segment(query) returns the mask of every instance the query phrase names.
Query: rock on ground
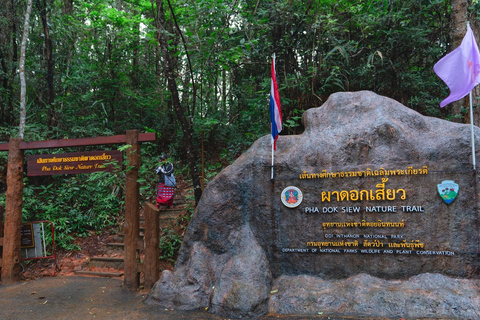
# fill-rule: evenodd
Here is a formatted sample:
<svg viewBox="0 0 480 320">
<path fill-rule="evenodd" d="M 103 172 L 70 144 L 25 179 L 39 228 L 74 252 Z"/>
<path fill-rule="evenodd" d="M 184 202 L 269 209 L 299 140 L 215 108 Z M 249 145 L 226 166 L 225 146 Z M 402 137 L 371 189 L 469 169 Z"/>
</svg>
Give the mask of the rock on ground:
<svg viewBox="0 0 480 320">
<path fill-rule="evenodd" d="M 210 182 L 203 194 L 188 228 L 173 272 L 165 271 L 147 298 L 147 303 L 183 310 L 206 310 L 228 317 L 253 317 L 270 312 L 283 314 L 329 312 L 366 316 L 443 317 L 457 319 L 478 319 L 480 314 L 479 289 L 478 279 L 479 265 L 477 254 L 479 241 L 478 196 L 478 179 L 472 170 L 470 126 L 423 116 L 393 100 L 366 91 L 333 94 L 322 107 L 307 110 L 303 116 L 304 134 L 279 137 L 275 154 L 275 180 L 270 179 L 271 148 L 269 136 L 265 136 L 255 142 L 251 148 Z M 285 248 L 312 249 L 306 243 L 330 241 L 334 235 L 364 235 L 374 234 L 386 236 L 375 243 L 374 249 L 386 249 L 390 246 L 398 246 L 391 254 L 377 253 L 359 254 L 365 243 L 352 243 L 355 254 L 286 252 Z M 442 180 L 453 180 L 461 186 L 457 198 L 449 206 L 443 202 L 436 189 Z M 298 186 L 303 193 L 303 202 L 297 209 L 283 206 L 280 195 L 287 186 Z M 328 222 L 376 222 L 404 222 L 402 228 L 344 227 L 325 227 Z M 365 206 L 396 206 L 396 212 L 366 213 Z M 337 208 L 338 212 L 333 214 L 307 214 L 306 207 Z M 417 254 L 420 248 L 394 251 L 406 244 L 418 244 L 425 254 Z M 404 212 L 402 206 L 422 207 L 420 212 Z M 353 197 L 361 191 L 372 194 L 361 201 Z M 342 212 L 342 208 L 361 207 L 361 212 Z M 479 146 L 480 130 L 475 127 L 475 141 Z M 323 192 L 333 194 L 330 200 L 323 199 Z M 456 254 L 437 254 L 433 252 L 452 252 Z M 344 197 L 335 199 L 335 191 Z M 392 234 L 401 240 L 392 240 Z"/>
</svg>

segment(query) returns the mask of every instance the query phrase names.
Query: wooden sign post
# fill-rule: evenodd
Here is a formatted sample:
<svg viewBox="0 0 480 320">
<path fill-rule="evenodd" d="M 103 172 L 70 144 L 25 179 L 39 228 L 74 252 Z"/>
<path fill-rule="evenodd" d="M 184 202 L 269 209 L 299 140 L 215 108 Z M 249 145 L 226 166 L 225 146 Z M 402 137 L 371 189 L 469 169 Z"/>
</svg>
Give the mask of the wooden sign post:
<svg viewBox="0 0 480 320">
<path fill-rule="evenodd" d="M 160 247 L 159 249 L 160 235 L 159 210 L 152 203 L 148 202 L 144 207 L 145 221 L 145 233 L 144 237 L 145 245 L 145 257 L 143 265 L 144 279 L 144 289 L 151 289 L 159 278 L 159 263 Z"/>
<path fill-rule="evenodd" d="M 138 290 L 139 282 L 139 268 L 140 264 L 138 250 L 141 249 L 139 233 L 139 194 L 138 173 L 140 165 L 140 142 L 152 142 L 156 140 L 156 133 L 140 133 L 136 130 L 130 130 L 124 135 L 104 137 L 53 140 L 30 142 L 25 142 L 18 138 L 12 138 L 8 144 L 0 144 L 0 151 L 9 151 L 7 171 L 7 182 L 6 205 L 3 244 L 3 254 L 1 261 L 1 277 L 2 283 L 7 284 L 18 282 L 20 278 L 22 203 L 23 194 L 24 162 L 24 150 L 72 147 L 115 144 L 128 144 L 127 154 L 129 161 L 127 172 L 125 208 L 125 271 L 124 282 L 127 287 Z M 30 165 L 31 175 L 39 175 L 42 171 L 47 174 L 51 174 L 55 171 L 60 174 L 99 171 L 107 168 L 101 168 L 107 160 L 121 159 L 117 151 L 101 151 L 67 154 L 59 154 L 39 160 L 41 156 L 32 156 Z M 0 247 L 2 241 L 0 237 Z"/>
<path fill-rule="evenodd" d="M 125 210 L 125 221 L 124 225 L 125 233 L 124 252 L 125 256 L 124 265 L 124 282 L 127 287 L 132 288 L 138 288 L 140 276 L 137 268 L 139 261 L 139 257 L 137 245 L 139 238 L 139 212 L 138 208 L 139 198 L 139 192 L 138 175 L 140 160 L 140 145 L 138 142 L 138 131 L 133 130 L 127 132 L 126 143 L 132 147 L 127 149 L 127 154 L 129 162 L 129 168 L 127 168 L 126 177 Z"/>
</svg>

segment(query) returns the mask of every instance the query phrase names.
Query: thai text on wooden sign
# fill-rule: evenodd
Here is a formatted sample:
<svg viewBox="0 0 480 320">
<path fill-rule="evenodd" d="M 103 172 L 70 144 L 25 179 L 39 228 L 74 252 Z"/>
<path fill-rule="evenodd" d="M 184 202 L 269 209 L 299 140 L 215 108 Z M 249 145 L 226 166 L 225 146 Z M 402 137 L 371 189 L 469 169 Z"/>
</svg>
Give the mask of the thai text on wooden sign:
<svg viewBox="0 0 480 320">
<path fill-rule="evenodd" d="M 79 152 L 59 154 L 54 154 L 32 155 L 27 157 L 27 176 L 53 175 L 60 174 L 90 173 L 98 171 L 111 171 L 115 168 L 112 162 L 116 162 L 121 166 L 123 159 L 122 151 L 113 150 L 111 151 L 101 151 Z"/>
</svg>

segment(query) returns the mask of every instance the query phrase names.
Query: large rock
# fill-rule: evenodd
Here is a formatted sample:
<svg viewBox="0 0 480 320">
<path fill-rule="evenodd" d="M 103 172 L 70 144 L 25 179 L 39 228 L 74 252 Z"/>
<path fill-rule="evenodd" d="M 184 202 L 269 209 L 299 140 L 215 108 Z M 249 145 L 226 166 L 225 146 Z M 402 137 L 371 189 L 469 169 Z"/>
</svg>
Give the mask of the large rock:
<svg viewBox="0 0 480 320">
<path fill-rule="evenodd" d="M 270 301 L 270 312 L 278 314 L 340 314 L 348 316 L 363 316 L 387 317 L 394 319 L 404 318 L 413 319 L 423 318 L 460 319 L 480 319 L 479 309 L 480 301 L 479 288 L 480 282 L 476 280 L 454 279 L 438 274 L 423 274 L 413 277 L 407 281 L 391 280 L 384 280 L 364 274 L 359 275 L 343 280 L 330 281 L 310 276 L 282 276 L 277 279 L 274 284 Z"/>
<path fill-rule="evenodd" d="M 423 116 L 393 100 L 368 92 L 333 94 L 322 107 L 307 110 L 303 117 L 305 133 L 295 136 L 280 136 L 275 154 L 274 181 L 270 180 L 271 148 L 269 135 L 261 138 L 233 164 L 220 173 L 206 188 L 185 236 L 174 272 L 164 272 L 146 300 L 150 303 L 183 310 L 206 309 L 218 314 L 230 317 L 254 316 L 268 312 L 287 313 L 347 312 L 367 316 L 393 316 L 424 317 L 439 316 L 465 319 L 478 318 L 480 305 L 472 293 L 479 290 L 478 282 L 468 279 L 478 276 L 478 205 L 477 178 L 472 166 L 470 126 Z M 448 204 L 442 200 L 436 186 L 444 181 L 453 181 L 459 186 L 457 198 Z M 293 185 L 303 193 L 303 201 L 297 206 L 281 203 Z M 400 302 L 413 303 L 412 307 L 399 312 Z M 339 281 L 349 290 L 335 295 Z M 358 298 L 346 292 L 363 292 L 367 298 Z M 478 146 L 479 129 L 475 127 L 475 140 Z M 468 286 L 468 293 L 460 290 L 460 286 Z M 454 303 L 455 299 L 463 301 L 461 306 Z"/>
</svg>

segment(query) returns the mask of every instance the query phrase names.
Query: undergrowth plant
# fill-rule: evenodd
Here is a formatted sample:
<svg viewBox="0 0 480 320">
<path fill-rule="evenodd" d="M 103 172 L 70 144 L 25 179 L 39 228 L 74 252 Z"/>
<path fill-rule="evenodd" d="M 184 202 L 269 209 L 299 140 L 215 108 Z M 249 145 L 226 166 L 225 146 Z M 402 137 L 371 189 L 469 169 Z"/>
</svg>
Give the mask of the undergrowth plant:
<svg viewBox="0 0 480 320">
<path fill-rule="evenodd" d="M 124 189 L 123 173 L 97 172 L 89 174 L 81 174 L 65 176 L 55 176 L 50 178 L 50 184 L 31 184 L 29 179 L 25 179 L 23 207 L 22 211 L 23 221 L 31 221 L 48 220 L 54 223 L 56 246 L 67 250 L 79 250 L 78 246 L 73 243 L 75 237 L 84 237 L 89 235 L 91 231 L 98 231 L 115 226 L 116 220 L 124 206 L 123 187 Z"/>
</svg>

